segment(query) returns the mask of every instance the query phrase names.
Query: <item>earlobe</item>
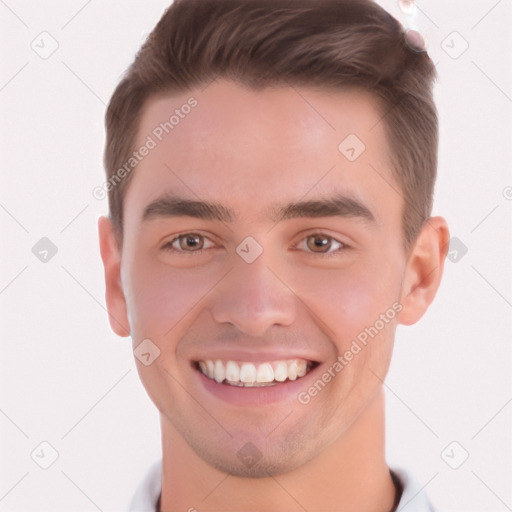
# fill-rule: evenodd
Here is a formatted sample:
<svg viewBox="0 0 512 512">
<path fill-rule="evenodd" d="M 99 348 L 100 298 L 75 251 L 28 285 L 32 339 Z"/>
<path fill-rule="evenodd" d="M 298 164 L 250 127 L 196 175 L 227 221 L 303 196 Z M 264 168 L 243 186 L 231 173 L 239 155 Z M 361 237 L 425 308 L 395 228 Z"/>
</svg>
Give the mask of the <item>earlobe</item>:
<svg viewBox="0 0 512 512">
<path fill-rule="evenodd" d="M 121 253 L 115 235 L 112 222 L 109 218 L 102 216 L 98 220 L 98 228 L 100 251 L 104 267 L 105 284 L 106 288 L 105 295 L 107 309 L 109 317 L 109 322 L 113 331 L 120 336 L 125 337 L 130 335 L 130 331 L 128 318 L 126 301 L 122 285 L 121 276 Z"/>
<path fill-rule="evenodd" d="M 404 306 L 398 317 L 399 324 L 408 325 L 416 323 L 424 314 L 433 300 L 441 282 L 446 252 L 445 248 L 449 242 L 449 230 L 445 219 L 441 217 L 431 217 L 424 224 L 412 247 L 405 269 L 400 303 Z"/>
</svg>

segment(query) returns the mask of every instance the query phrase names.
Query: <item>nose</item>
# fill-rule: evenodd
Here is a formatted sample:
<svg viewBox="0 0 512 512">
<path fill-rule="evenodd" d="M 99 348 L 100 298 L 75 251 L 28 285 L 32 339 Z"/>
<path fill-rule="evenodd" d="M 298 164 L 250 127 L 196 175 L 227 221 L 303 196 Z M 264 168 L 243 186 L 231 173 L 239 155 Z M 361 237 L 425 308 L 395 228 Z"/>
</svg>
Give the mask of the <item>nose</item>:
<svg viewBox="0 0 512 512">
<path fill-rule="evenodd" d="M 235 267 L 216 288 L 215 300 L 211 310 L 214 320 L 219 323 L 229 323 L 248 335 L 255 336 L 260 336 L 266 332 L 268 328 L 276 325 L 281 326 L 289 326 L 294 322 L 296 313 L 296 298 L 292 290 L 287 286 L 285 276 L 280 276 L 278 271 L 268 266 L 263 253 L 257 260 L 251 263 L 247 263 L 240 258 L 235 263 Z"/>
</svg>

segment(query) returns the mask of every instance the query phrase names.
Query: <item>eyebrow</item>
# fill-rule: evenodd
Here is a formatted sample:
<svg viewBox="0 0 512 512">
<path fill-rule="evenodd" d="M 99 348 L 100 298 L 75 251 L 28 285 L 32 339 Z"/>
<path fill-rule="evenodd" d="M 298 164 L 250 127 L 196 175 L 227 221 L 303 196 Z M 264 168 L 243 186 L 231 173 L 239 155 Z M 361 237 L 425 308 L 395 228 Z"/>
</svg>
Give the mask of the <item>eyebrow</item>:
<svg viewBox="0 0 512 512">
<path fill-rule="evenodd" d="M 375 217 L 369 208 L 361 202 L 354 198 L 338 194 L 331 197 L 313 200 L 292 202 L 285 205 L 271 206 L 267 212 L 269 219 L 275 223 L 294 218 L 310 218 L 329 217 L 358 218 L 371 223 L 376 223 Z M 217 203 L 182 198 L 166 194 L 153 201 L 145 207 L 142 217 L 142 222 L 148 221 L 152 219 L 185 216 L 205 220 L 210 220 L 224 222 L 233 222 L 237 215 L 234 210 Z"/>
</svg>

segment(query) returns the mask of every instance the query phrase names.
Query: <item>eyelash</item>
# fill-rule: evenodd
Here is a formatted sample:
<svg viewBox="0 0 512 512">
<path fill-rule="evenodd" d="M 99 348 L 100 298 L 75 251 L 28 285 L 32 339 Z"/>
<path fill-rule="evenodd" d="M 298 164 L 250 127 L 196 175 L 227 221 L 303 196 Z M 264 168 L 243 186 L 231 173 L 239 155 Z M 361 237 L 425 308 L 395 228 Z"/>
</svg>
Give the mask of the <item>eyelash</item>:
<svg viewBox="0 0 512 512">
<path fill-rule="evenodd" d="M 350 246 L 345 243 L 340 241 L 329 235 L 320 232 L 307 235 L 298 242 L 294 247 L 295 250 L 299 244 L 306 241 L 309 237 L 324 237 L 329 239 L 333 242 L 339 244 L 339 246 L 336 250 L 323 253 L 321 252 L 316 253 L 312 251 L 304 251 L 310 254 L 323 257 L 330 257 L 350 248 Z M 163 245 L 161 248 L 163 251 L 186 255 L 200 255 L 211 248 L 204 248 L 193 251 L 186 251 L 175 248 L 171 246 L 181 238 L 190 235 L 197 235 L 201 237 L 205 240 L 210 240 L 206 236 L 193 232 L 188 232 L 186 233 L 182 233 Z"/>
</svg>

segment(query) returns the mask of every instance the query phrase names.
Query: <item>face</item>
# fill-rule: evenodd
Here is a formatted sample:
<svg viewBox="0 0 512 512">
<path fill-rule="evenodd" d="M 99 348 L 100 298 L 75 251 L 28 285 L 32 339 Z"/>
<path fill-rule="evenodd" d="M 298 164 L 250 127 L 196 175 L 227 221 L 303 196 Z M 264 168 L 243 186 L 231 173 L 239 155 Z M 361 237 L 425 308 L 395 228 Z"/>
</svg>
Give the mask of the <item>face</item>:
<svg viewBox="0 0 512 512">
<path fill-rule="evenodd" d="M 160 353 L 147 367 L 136 359 L 141 381 L 161 413 L 163 425 L 186 443 L 204 462 L 232 474 L 259 476 L 291 470 L 312 459 L 357 425 L 358 418 L 379 391 L 390 361 L 406 263 L 401 222 L 403 202 L 392 174 L 388 144 L 380 112 L 372 96 L 362 91 L 332 92 L 284 87 L 256 92 L 220 79 L 203 90 L 151 99 L 144 108 L 135 147 L 147 144 L 149 135 L 155 143 L 138 164 L 125 198 L 121 277 L 126 313 L 134 348 L 148 338 Z M 167 133 L 161 127 L 178 108 L 178 120 Z M 262 456 L 256 466 L 244 463 L 244 454 Z"/>
</svg>

